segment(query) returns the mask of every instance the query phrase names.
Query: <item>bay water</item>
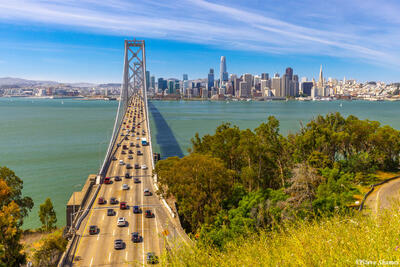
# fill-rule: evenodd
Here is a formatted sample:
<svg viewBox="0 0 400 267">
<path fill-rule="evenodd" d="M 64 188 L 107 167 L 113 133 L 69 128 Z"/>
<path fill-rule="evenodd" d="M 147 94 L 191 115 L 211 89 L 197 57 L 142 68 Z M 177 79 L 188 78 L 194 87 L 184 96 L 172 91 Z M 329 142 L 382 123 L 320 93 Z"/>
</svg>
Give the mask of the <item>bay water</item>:
<svg viewBox="0 0 400 267">
<path fill-rule="evenodd" d="M 65 225 L 65 206 L 73 191 L 80 190 L 89 174 L 97 172 L 102 162 L 111 134 L 118 102 L 114 101 L 88 101 L 71 99 L 0 98 L 0 166 L 6 166 L 14 171 L 24 182 L 23 194 L 33 198 L 36 206 L 25 220 L 24 228 L 35 228 L 40 226 L 38 215 L 39 206 L 49 196 L 53 202 L 60 226 Z M 229 122 L 238 126 L 242 129 L 248 128 L 253 129 L 267 120 L 268 116 L 275 116 L 280 122 L 281 133 L 285 135 L 299 130 L 301 121 L 304 125 L 311 119 L 320 114 L 324 115 L 330 112 L 340 112 L 345 116 L 352 114 L 363 119 L 376 120 L 400 130 L 400 102 L 335 101 L 303 102 L 298 101 L 246 102 L 223 101 L 219 102 L 203 101 L 149 101 L 149 108 L 153 147 L 154 152 L 160 152 L 162 158 L 170 156 L 184 156 L 191 145 L 190 140 L 197 132 L 201 135 L 214 132 L 215 128 L 223 122 Z"/>
</svg>

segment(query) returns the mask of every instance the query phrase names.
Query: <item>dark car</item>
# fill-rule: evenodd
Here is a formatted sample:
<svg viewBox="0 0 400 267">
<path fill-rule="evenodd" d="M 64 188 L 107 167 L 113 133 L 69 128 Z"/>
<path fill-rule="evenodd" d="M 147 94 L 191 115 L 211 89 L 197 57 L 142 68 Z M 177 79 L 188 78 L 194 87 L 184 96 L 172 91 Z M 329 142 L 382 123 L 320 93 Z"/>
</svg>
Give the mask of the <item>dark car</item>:
<svg viewBox="0 0 400 267">
<path fill-rule="evenodd" d="M 133 159 L 133 156 L 132 155 L 128 155 L 128 159 Z"/>
<path fill-rule="evenodd" d="M 141 183 L 140 179 L 139 178 L 135 178 L 134 181 L 134 183 Z"/>
<path fill-rule="evenodd" d="M 114 210 L 112 209 L 107 209 L 107 216 L 114 216 L 115 214 Z"/>
<path fill-rule="evenodd" d="M 112 158 L 113 161 L 117 160 L 117 159 L 114 155 Z"/>
<path fill-rule="evenodd" d="M 105 204 L 105 199 L 103 197 L 99 197 L 98 200 L 98 204 L 101 204 L 99 205 L 104 204 Z"/>
<path fill-rule="evenodd" d="M 143 154 L 139 149 L 137 152 L 137 155 L 143 155 Z"/>
<path fill-rule="evenodd" d="M 110 204 L 117 204 L 118 202 L 116 198 L 115 197 L 111 197 L 110 200 Z"/>
<path fill-rule="evenodd" d="M 122 145 L 119 143 L 117 143 L 117 147 L 120 147 Z"/>
<path fill-rule="evenodd" d="M 131 240 L 135 243 L 143 242 L 142 241 L 142 236 L 140 236 L 138 232 L 133 232 L 131 235 Z"/>
<path fill-rule="evenodd" d="M 130 147 L 133 147 L 134 145 L 134 143 L 132 141 L 130 144 Z"/>
<path fill-rule="evenodd" d="M 89 228 L 89 234 L 92 235 L 93 235 L 98 233 L 98 227 L 95 225 L 91 225 Z"/>
<path fill-rule="evenodd" d="M 141 213 L 141 210 L 139 206 L 133 206 L 133 213 L 137 214 Z"/>
<path fill-rule="evenodd" d="M 130 174 L 128 172 L 125 174 L 125 178 L 130 178 Z"/>
<path fill-rule="evenodd" d="M 140 148 L 140 144 L 136 144 L 136 148 Z"/>
<path fill-rule="evenodd" d="M 120 176 L 115 176 L 114 180 L 117 181 L 121 181 L 122 180 Z"/>
<path fill-rule="evenodd" d="M 130 149 L 128 153 L 130 154 L 132 154 L 135 153 L 131 150 Z"/>
<path fill-rule="evenodd" d="M 131 169 L 133 167 L 129 164 L 126 164 L 126 169 Z"/>
<path fill-rule="evenodd" d="M 147 265 L 148 264 L 157 264 L 158 262 L 158 258 L 155 254 L 154 252 L 148 252 L 146 256 Z"/>
<path fill-rule="evenodd" d="M 118 239 L 114 241 L 114 248 L 117 249 L 123 249 L 124 247 L 124 242 L 120 239 Z"/>
<path fill-rule="evenodd" d="M 135 164 L 134 168 L 135 166 L 135 169 L 140 169 L 141 168 L 139 164 Z"/>
<path fill-rule="evenodd" d="M 121 154 L 125 154 L 127 153 L 123 150 L 122 149 Z"/>
<path fill-rule="evenodd" d="M 120 203 L 120 209 L 122 210 L 127 209 L 127 203 L 123 201 L 121 202 Z"/>
<path fill-rule="evenodd" d="M 104 184 L 110 184 L 111 182 L 111 178 L 109 177 L 105 177 L 104 180 Z"/>
<path fill-rule="evenodd" d="M 146 210 L 145 213 L 145 217 L 148 218 L 153 218 L 154 216 L 154 215 L 151 210 Z"/>
</svg>

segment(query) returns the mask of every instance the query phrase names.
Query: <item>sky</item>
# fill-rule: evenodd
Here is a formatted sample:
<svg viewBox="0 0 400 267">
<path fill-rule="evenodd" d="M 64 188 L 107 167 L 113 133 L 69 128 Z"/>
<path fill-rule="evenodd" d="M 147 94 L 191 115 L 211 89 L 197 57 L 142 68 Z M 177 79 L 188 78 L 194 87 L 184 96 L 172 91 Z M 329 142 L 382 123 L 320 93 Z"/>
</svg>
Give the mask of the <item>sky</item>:
<svg viewBox="0 0 400 267">
<path fill-rule="evenodd" d="M 282 73 L 289 65 L 299 77 L 317 78 L 321 64 L 325 77 L 356 79 L 360 81 L 376 81 L 395 82 L 400 81 L 400 0 L 287 0 L 283 1 L 277 0 L 124 0 L 0 0 L 0 77 L 14 77 L 65 82 L 121 82 L 122 76 L 124 39 L 145 39 L 146 45 L 147 68 L 155 77 L 182 78 L 182 73 L 187 73 L 190 79 L 205 78 L 210 68 L 214 68 L 218 77 L 220 56 L 226 56 L 227 72 L 239 74 Z"/>
</svg>

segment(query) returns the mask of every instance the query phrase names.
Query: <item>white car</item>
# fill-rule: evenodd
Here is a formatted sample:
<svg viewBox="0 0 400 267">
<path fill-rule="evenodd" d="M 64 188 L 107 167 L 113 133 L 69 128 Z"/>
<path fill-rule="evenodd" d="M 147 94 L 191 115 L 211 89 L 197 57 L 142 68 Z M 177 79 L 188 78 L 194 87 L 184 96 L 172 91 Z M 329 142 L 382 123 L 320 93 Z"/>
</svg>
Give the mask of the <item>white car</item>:
<svg viewBox="0 0 400 267">
<path fill-rule="evenodd" d="M 117 222 L 117 226 L 121 227 L 126 226 L 126 219 L 123 217 L 119 217 L 121 218 L 118 218 Z"/>
<path fill-rule="evenodd" d="M 122 186 L 122 190 L 129 190 L 129 186 L 127 184 L 123 184 Z"/>
<path fill-rule="evenodd" d="M 144 163 L 141 167 L 142 171 L 143 170 L 149 169 L 148 168 Z"/>
<path fill-rule="evenodd" d="M 124 161 L 123 160 L 119 160 L 119 165 L 124 165 Z"/>
<path fill-rule="evenodd" d="M 131 133 L 131 137 L 134 137 L 136 135 L 133 133 Z"/>
<path fill-rule="evenodd" d="M 136 140 L 140 140 L 140 137 L 136 137 Z"/>
</svg>

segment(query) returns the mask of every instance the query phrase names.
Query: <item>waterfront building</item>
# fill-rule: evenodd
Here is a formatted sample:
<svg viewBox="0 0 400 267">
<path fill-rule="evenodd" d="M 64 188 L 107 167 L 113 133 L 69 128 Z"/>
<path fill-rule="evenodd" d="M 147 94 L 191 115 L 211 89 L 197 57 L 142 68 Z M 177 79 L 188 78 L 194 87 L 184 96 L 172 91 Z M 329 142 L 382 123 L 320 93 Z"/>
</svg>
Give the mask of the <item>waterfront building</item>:
<svg viewBox="0 0 400 267">
<path fill-rule="evenodd" d="M 150 79 L 150 87 L 154 89 L 155 89 L 155 76 L 151 76 Z"/>
<path fill-rule="evenodd" d="M 301 92 L 306 95 L 309 96 L 311 96 L 311 91 L 313 87 L 314 86 L 312 82 L 302 82 L 301 85 Z"/>
<path fill-rule="evenodd" d="M 279 74 L 275 74 L 273 78 L 271 80 L 271 89 L 274 95 L 275 96 L 280 97 L 284 96 L 281 93 L 281 77 L 280 79 Z"/>
<path fill-rule="evenodd" d="M 145 73 L 146 87 L 146 91 L 149 91 L 150 85 L 150 71 L 146 71 Z"/>
</svg>

